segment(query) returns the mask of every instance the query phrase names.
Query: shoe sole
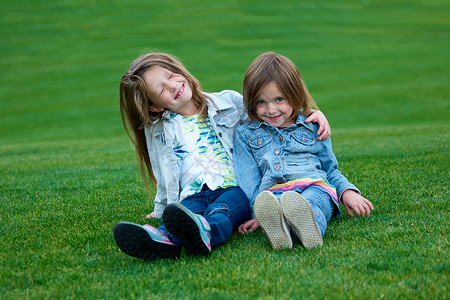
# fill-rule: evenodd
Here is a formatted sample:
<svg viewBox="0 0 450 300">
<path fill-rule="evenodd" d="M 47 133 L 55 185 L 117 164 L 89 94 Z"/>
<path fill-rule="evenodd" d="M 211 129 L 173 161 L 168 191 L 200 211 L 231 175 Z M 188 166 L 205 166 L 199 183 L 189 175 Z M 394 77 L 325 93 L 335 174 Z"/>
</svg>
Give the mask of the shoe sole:
<svg viewBox="0 0 450 300">
<path fill-rule="evenodd" d="M 204 256 L 209 256 L 211 253 L 210 249 L 205 244 L 200 234 L 198 225 L 189 214 L 181 204 L 175 203 L 177 204 L 171 204 L 166 207 L 163 214 L 163 221 L 166 228 L 172 235 L 179 239 L 185 249 L 186 255 L 197 256 L 199 255 Z"/>
<path fill-rule="evenodd" d="M 255 198 L 254 209 L 255 217 L 268 238 L 273 248 L 278 249 L 290 249 L 293 245 L 289 230 L 283 218 L 281 207 L 276 197 L 271 192 L 263 191 Z"/>
<path fill-rule="evenodd" d="M 139 225 L 127 222 L 120 222 L 115 225 L 113 229 L 113 233 L 115 241 L 119 248 L 125 253 L 130 256 L 145 260 L 168 259 L 175 259 L 181 256 L 181 248 L 174 245 L 170 245 L 154 241 L 146 230 Z"/>
<path fill-rule="evenodd" d="M 323 239 L 314 217 L 313 212 L 309 203 L 302 195 L 296 192 L 290 191 L 282 194 L 280 202 L 283 213 L 286 219 L 290 224 L 305 248 L 310 249 L 323 245 Z"/>
</svg>

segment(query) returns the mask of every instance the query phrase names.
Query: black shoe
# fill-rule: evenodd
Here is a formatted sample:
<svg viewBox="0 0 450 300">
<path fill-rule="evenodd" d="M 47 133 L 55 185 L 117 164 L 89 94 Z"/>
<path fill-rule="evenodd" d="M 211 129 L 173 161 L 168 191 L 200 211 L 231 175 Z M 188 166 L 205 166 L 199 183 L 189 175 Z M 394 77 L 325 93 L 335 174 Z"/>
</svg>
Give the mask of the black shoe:
<svg viewBox="0 0 450 300">
<path fill-rule="evenodd" d="M 181 256 L 181 247 L 174 245 L 165 234 L 154 227 L 149 225 L 142 226 L 140 225 L 128 222 L 120 222 L 115 225 L 113 230 L 114 238 L 118 246 L 122 251 L 130 256 L 146 260 L 167 259 L 175 259 Z"/>
<path fill-rule="evenodd" d="M 185 249 L 187 255 L 197 256 L 198 255 L 207 256 L 211 254 L 210 231 L 211 229 L 207 221 L 201 215 L 195 214 L 179 203 L 175 203 L 167 206 L 164 211 L 162 216 L 164 225 L 169 232 L 181 241 L 182 244 Z"/>
</svg>

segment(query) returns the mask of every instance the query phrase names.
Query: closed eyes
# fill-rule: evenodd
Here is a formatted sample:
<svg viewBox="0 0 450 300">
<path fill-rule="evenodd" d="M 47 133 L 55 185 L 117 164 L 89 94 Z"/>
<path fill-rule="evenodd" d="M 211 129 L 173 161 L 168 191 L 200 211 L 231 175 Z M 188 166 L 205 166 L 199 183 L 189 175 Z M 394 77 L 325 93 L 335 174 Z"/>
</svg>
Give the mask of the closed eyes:
<svg viewBox="0 0 450 300">
<path fill-rule="evenodd" d="M 174 75 L 174 73 L 170 73 L 169 77 L 168 78 L 169 81 Z M 164 91 L 164 86 L 163 86 L 161 91 L 159 95 L 161 95 Z"/>
</svg>

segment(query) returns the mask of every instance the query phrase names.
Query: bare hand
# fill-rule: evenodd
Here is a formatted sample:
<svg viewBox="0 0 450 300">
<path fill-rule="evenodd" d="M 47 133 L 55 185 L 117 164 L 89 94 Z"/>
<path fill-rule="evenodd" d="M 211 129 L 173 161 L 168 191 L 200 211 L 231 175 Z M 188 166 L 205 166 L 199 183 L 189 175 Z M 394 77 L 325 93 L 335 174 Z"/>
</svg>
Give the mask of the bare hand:
<svg viewBox="0 0 450 300">
<path fill-rule="evenodd" d="M 238 232 L 244 234 L 255 231 L 259 228 L 259 224 L 255 218 L 252 219 L 247 221 L 242 224 L 238 227 Z"/>
<path fill-rule="evenodd" d="M 331 134 L 331 129 L 329 124 L 328 121 L 323 113 L 319 110 L 314 110 L 308 117 L 305 121 L 305 123 L 307 123 L 311 122 L 316 123 L 319 125 L 319 129 L 317 133 L 320 136 L 316 139 L 318 140 L 324 140 L 329 138 Z"/>
<path fill-rule="evenodd" d="M 357 216 L 358 217 L 365 216 L 370 217 L 370 211 L 374 209 L 374 208 L 371 202 L 363 197 L 354 190 L 346 190 L 342 195 L 342 202 L 343 202 L 347 212 L 351 217 Z"/>
<path fill-rule="evenodd" d="M 151 213 L 145 217 L 149 218 L 148 219 L 156 218 L 156 214 L 153 212 Z"/>
</svg>

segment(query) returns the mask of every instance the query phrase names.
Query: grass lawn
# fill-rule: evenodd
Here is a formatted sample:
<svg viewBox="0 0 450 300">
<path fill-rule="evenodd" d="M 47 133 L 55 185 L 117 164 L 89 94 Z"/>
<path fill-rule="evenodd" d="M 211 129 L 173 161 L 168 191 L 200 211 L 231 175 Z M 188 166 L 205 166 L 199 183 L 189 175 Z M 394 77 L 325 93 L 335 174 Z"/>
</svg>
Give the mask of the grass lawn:
<svg viewBox="0 0 450 300">
<path fill-rule="evenodd" d="M 144 1 L 69 0 L 21 1 L 3 0 L 0 4 L 0 299 L 84 298 L 103 299 L 125 298 L 158 299 L 186 298 L 205 299 L 323 299 L 327 298 L 396 299 L 449 299 L 449 252 L 450 106 L 450 4 L 446 1 L 405 0 L 319 1 L 258 1 L 254 0 L 205 2 L 196 0 Z M 331 123 L 333 146 L 342 171 L 376 207 L 370 218 L 352 219 L 344 212 L 341 217 L 330 221 L 322 248 L 307 250 L 297 245 L 290 251 L 273 251 L 261 231 L 245 236 L 235 233 L 227 243 L 214 249 L 211 258 L 184 257 L 175 261 L 143 261 L 126 256 L 118 250 L 112 235 L 113 224 L 124 220 L 144 224 L 146 215 L 153 210 L 154 189 L 147 196 L 138 171 L 135 155 L 122 126 L 118 105 L 119 80 L 133 59 L 147 51 L 164 51 L 178 56 L 201 82 L 205 91 L 240 90 L 245 69 L 256 56 L 266 51 L 275 51 L 292 59 L 299 68 L 312 95 Z"/>
</svg>

